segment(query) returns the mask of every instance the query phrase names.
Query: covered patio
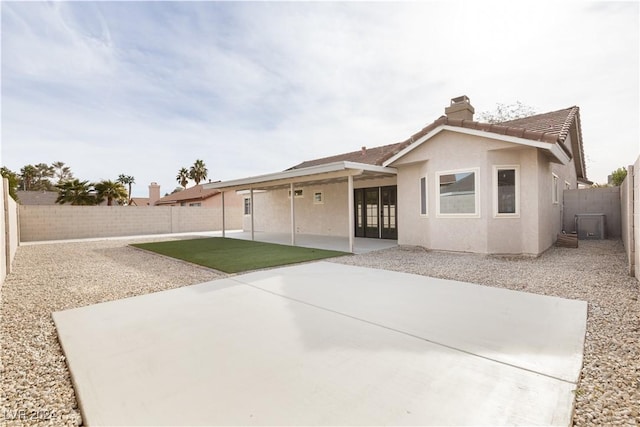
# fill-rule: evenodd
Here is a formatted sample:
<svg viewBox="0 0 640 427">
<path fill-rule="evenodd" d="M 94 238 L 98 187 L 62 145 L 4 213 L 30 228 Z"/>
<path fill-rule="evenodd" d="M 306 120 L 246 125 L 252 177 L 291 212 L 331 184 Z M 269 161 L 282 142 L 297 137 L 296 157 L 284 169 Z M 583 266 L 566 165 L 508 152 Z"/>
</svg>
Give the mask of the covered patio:
<svg viewBox="0 0 640 427">
<path fill-rule="evenodd" d="M 219 189 L 222 193 L 222 236 L 226 237 L 227 232 L 225 222 L 224 193 L 232 191 L 246 194 L 244 215 L 249 221 L 241 237 L 236 234 L 229 236 L 256 240 L 257 233 L 262 233 L 261 239 L 268 242 L 343 250 L 354 253 L 360 253 L 394 246 L 398 241 L 392 238 L 386 242 L 372 242 L 379 239 L 359 239 L 355 237 L 356 222 L 365 215 L 375 215 L 376 225 L 381 231 L 379 237 L 384 237 L 382 231 L 384 227 L 393 227 L 394 232 L 397 226 L 395 218 L 397 208 L 394 199 L 392 208 L 377 203 L 371 212 L 364 212 L 369 206 L 359 208 L 362 212 L 355 212 L 354 193 L 355 185 L 362 186 L 365 181 L 372 186 L 378 186 L 380 182 L 388 182 L 392 180 L 394 185 L 397 172 L 395 168 L 345 161 L 340 161 L 320 165 L 288 170 L 281 172 L 234 180 L 204 184 L 204 189 Z M 279 214 L 270 214 L 280 222 L 288 220 L 288 231 L 286 241 L 283 240 L 284 234 L 282 230 L 272 229 L 266 224 L 261 231 L 256 228 L 256 208 L 255 194 L 278 191 L 288 191 L 288 207 L 281 204 L 267 206 L 271 209 L 278 209 Z M 323 188 L 337 183 L 340 195 L 334 199 L 332 207 L 310 214 L 296 213 L 300 202 L 295 200 L 302 194 L 302 188 L 313 186 Z M 310 233 L 299 230 L 296 223 L 302 218 L 308 221 L 312 215 L 314 220 L 323 220 L 330 223 L 331 231 Z M 314 203 L 324 204 L 324 194 L 320 191 L 313 194 Z M 384 221 L 382 209 L 393 210 L 393 220 Z M 332 222 L 327 216 L 331 214 L 336 221 Z"/>
</svg>

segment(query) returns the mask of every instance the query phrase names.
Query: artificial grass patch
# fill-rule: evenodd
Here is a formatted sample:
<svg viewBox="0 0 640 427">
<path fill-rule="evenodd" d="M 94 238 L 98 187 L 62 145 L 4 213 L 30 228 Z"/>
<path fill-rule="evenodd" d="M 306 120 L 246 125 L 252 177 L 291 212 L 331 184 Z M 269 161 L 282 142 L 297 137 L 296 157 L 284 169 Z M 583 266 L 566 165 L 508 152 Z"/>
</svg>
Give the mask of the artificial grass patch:
<svg viewBox="0 0 640 427">
<path fill-rule="evenodd" d="M 228 238 L 216 237 L 137 244 L 131 244 L 133 246 L 228 273 L 234 273 L 327 258 L 348 255 L 346 252 L 307 248 Z"/>
</svg>

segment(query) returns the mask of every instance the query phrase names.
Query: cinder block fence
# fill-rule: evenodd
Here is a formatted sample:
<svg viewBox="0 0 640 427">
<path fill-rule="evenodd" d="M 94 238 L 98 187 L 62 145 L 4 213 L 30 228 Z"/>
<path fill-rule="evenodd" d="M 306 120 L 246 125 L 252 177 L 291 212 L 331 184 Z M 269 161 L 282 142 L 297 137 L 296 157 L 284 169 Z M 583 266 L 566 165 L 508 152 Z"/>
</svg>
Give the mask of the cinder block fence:
<svg viewBox="0 0 640 427">
<path fill-rule="evenodd" d="M 54 240 L 108 237 L 135 235 L 209 231 L 217 231 L 222 229 L 222 213 L 220 208 L 189 207 L 113 206 L 61 206 L 19 206 L 20 224 L 20 240 L 24 242 Z M 241 229 L 242 214 L 239 207 L 227 207 L 225 211 L 225 229 Z"/>
</svg>

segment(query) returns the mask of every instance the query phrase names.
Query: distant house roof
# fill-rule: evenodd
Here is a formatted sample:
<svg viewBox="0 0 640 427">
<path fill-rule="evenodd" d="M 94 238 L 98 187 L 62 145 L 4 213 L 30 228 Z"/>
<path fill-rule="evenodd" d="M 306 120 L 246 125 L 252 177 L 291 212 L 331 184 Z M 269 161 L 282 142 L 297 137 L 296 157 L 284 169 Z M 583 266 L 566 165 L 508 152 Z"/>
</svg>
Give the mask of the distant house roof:
<svg viewBox="0 0 640 427">
<path fill-rule="evenodd" d="M 487 132 L 495 134 L 558 145 L 568 159 L 574 157 L 578 178 L 586 182 L 586 171 L 578 107 L 574 106 L 560 110 L 495 124 L 451 118 L 442 116 L 413 135 L 403 142 L 376 147 L 337 155 L 303 162 L 289 169 L 297 169 L 340 161 L 348 161 L 376 165 L 386 165 L 385 162 L 420 140 L 431 132 L 442 126 L 448 126 Z M 565 143 L 571 133 L 572 150 L 570 151 Z"/>
<path fill-rule="evenodd" d="M 148 197 L 132 197 L 131 200 L 131 205 L 136 206 L 148 206 L 150 198 Z"/>
<path fill-rule="evenodd" d="M 171 204 L 192 201 L 198 201 L 210 198 L 221 192 L 216 189 L 203 189 L 203 183 L 181 191 L 179 191 L 161 198 L 154 204 L 156 205 Z"/>
<path fill-rule="evenodd" d="M 17 190 L 18 203 L 24 205 L 55 205 L 55 201 L 58 196 L 58 192 L 54 191 L 29 191 Z"/>
</svg>

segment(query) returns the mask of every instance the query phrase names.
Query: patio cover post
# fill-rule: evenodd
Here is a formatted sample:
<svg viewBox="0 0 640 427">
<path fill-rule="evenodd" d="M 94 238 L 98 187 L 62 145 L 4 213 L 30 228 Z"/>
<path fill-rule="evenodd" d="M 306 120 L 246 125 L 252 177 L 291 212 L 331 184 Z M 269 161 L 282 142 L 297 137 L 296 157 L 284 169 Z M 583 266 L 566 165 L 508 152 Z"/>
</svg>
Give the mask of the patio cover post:
<svg viewBox="0 0 640 427">
<path fill-rule="evenodd" d="M 251 241 L 255 240 L 254 237 L 254 205 L 253 188 L 250 188 L 250 210 L 251 230 Z"/>
<path fill-rule="evenodd" d="M 222 217 L 222 236 L 224 239 L 225 235 L 225 193 L 223 190 L 221 193 Z"/>
<path fill-rule="evenodd" d="M 290 192 L 291 196 L 290 199 L 291 229 L 291 245 L 295 247 L 295 205 L 294 201 L 295 197 L 294 188 L 294 182 L 290 183 Z"/>
<path fill-rule="evenodd" d="M 349 252 L 354 253 L 354 199 L 353 176 L 349 174 L 348 179 L 348 213 L 349 217 L 348 224 L 349 248 Z"/>
</svg>

